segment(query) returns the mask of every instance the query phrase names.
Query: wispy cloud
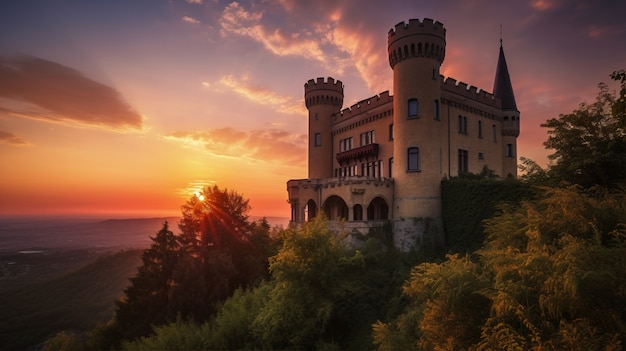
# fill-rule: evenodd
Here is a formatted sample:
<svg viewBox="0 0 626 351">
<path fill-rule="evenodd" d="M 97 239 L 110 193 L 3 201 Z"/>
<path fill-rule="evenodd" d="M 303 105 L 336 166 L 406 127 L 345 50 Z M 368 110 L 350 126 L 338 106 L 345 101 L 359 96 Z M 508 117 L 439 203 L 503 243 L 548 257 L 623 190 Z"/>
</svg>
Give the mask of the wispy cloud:
<svg viewBox="0 0 626 351">
<path fill-rule="evenodd" d="M 186 0 L 187 3 L 194 4 L 202 4 L 202 0 Z"/>
<path fill-rule="evenodd" d="M 198 24 L 201 22 L 197 19 L 186 15 L 182 17 L 182 20 L 185 22 L 193 24 Z"/>
<path fill-rule="evenodd" d="M 307 139 L 306 135 L 293 134 L 283 130 L 275 129 L 244 131 L 236 130 L 232 128 L 223 128 L 206 131 L 176 131 L 164 136 L 168 139 L 177 141 L 196 146 L 201 146 L 208 152 L 216 156 L 225 157 L 243 158 L 252 161 L 260 160 L 264 162 L 285 164 L 295 166 L 301 166 L 305 164 Z"/>
<path fill-rule="evenodd" d="M 0 57 L 0 113 L 4 114 L 72 125 L 86 125 L 104 127 L 120 131 L 137 130 L 142 129 L 142 118 L 123 98 L 115 89 L 86 77 L 81 73 L 71 68 L 58 63 L 31 56 L 22 55 L 14 57 Z"/>
<path fill-rule="evenodd" d="M 19 137 L 14 134 L 10 132 L 0 130 L 0 144 L 5 144 L 17 146 L 22 146 L 29 145 L 29 143 L 28 143 Z"/>
<path fill-rule="evenodd" d="M 219 20 L 222 36 L 235 35 L 246 36 L 263 45 L 264 48 L 278 56 L 297 56 L 316 61 L 338 73 L 342 73 L 346 65 L 345 57 L 335 56 L 323 49 L 324 45 L 332 44 L 328 39 L 328 34 L 320 32 L 318 28 L 300 27 L 296 30 L 287 29 L 269 20 L 264 21 L 264 11 L 249 11 L 237 2 L 233 2 L 225 8 Z"/>
<path fill-rule="evenodd" d="M 266 88 L 253 84 L 247 76 L 236 77 L 232 75 L 227 75 L 220 78 L 219 83 L 249 100 L 259 104 L 274 106 L 277 112 L 289 114 L 304 114 L 306 111 L 302 101 L 298 100 L 297 101 L 291 96 L 278 94 Z"/>
</svg>

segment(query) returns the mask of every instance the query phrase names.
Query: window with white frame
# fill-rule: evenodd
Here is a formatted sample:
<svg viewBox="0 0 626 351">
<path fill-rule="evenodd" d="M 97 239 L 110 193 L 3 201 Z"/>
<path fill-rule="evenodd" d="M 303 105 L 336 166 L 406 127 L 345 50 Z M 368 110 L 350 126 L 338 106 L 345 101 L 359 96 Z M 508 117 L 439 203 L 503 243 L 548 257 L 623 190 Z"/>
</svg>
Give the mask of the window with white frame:
<svg viewBox="0 0 626 351">
<path fill-rule="evenodd" d="M 364 133 L 361 133 L 360 138 L 360 146 L 363 146 L 371 144 L 375 142 L 375 137 L 374 130 L 369 131 Z"/>
</svg>

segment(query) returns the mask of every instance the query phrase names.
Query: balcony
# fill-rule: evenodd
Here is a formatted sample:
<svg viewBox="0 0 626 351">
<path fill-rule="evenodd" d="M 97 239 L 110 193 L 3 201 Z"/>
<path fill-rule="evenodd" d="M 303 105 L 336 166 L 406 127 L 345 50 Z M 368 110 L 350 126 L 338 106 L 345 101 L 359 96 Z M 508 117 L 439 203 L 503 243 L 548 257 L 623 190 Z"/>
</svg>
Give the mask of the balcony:
<svg viewBox="0 0 626 351">
<path fill-rule="evenodd" d="M 356 148 L 338 153 L 337 153 L 336 157 L 337 161 L 341 164 L 347 161 L 364 158 L 371 156 L 374 158 L 378 157 L 379 144 L 375 143 L 374 143 Z"/>
</svg>

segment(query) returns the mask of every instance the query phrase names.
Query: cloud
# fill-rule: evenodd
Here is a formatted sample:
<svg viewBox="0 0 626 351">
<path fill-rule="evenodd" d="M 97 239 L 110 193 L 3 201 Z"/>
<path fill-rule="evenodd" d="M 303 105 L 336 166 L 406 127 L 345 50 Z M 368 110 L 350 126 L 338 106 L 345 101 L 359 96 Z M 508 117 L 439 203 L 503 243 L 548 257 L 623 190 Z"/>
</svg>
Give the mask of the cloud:
<svg viewBox="0 0 626 351">
<path fill-rule="evenodd" d="M 234 1 L 225 8 L 219 20 L 222 36 L 226 37 L 231 34 L 248 37 L 261 44 L 267 50 L 278 56 L 293 56 L 302 57 L 316 61 L 338 73 L 342 73 L 347 63 L 346 58 L 332 55 L 328 50 L 324 50 L 323 46 L 329 44 L 327 28 L 317 27 L 312 31 L 303 26 L 292 29 L 285 28 L 278 23 L 270 20 L 264 21 L 264 11 L 253 12 L 247 10 L 238 3 Z"/>
<path fill-rule="evenodd" d="M 306 162 L 306 154 L 307 136 L 300 134 L 293 134 L 283 130 L 275 129 L 244 131 L 237 130 L 230 128 L 222 128 L 205 131 L 176 131 L 166 135 L 167 139 L 173 140 L 196 146 L 201 146 L 214 156 L 241 158 L 253 161 L 260 160 L 270 163 L 276 163 L 294 166 L 303 166 Z"/>
<path fill-rule="evenodd" d="M 17 146 L 22 146 L 29 145 L 29 143 L 28 143 L 14 134 L 9 132 L 0 130 L 0 144 L 5 144 Z"/>
<path fill-rule="evenodd" d="M 185 22 L 195 24 L 197 24 L 201 22 L 197 19 L 189 16 L 183 16 L 182 19 Z"/>
<path fill-rule="evenodd" d="M 187 3 L 192 4 L 202 4 L 202 0 L 186 0 Z"/>
<path fill-rule="evenodd" d="M 302 114 L 307 113 L 301 100 L 296 101 L 292 96 L 280 95 L 266 88 L 260 87 L 250 83 L 249 79 L 246 76 L 238 78 L 232 75 L 227 75 L 220 78 L 219 83 L 231 89 L 238 94 L 250 100 L 260 104 L 275 106 L 277 111 L 289 114 Z"/>
<path fill-rule="evenodd" d="M 86 77 L 82 73 L 61 64 L 32 56 L 22 55 L 14 57 L 0 57 L 0 113 L 15 116 L 73 125 L 86 125 L 104 127 L 120 131 L 131 130 L 140 130 L 142 126 L 142 117 L 126 103 L 120 93 L 110 87 Z"/>
</svg>

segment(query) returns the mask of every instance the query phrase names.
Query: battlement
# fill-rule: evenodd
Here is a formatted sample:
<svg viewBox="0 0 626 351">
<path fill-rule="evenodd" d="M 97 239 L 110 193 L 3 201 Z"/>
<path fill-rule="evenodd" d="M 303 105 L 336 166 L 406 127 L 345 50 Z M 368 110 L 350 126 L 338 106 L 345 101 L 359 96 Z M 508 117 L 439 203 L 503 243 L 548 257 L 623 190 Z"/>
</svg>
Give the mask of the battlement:
<svg viewBox="0 0 626 351">
<path fill-rule="evenodd" d="M 399 23 L 388 32 L 388 50 L 390 66 L 393 69 L 396 64 L 405 60 L 419 57 L 432 58 L 441 65 L 445 57 L 445 51 L 446 41 L 445 39 L 446 31 L 442 23 L 426 18 L 422 21 L 415 19 L 410 19 L 408 24 L 403 21 Z"/>
<path fill-rule="evenodd" d="M 410 19 L 408 23 L 406 23 L 403 21 L 395 25 L 395 28 L 390 29 L 388 33 L 388 41 L 390 42 L 394 39 L 408 35 L 417 34 L 434 34 L 445 40 L 445 35 L 446 31 L 442 23 L 428 18 L 424 18 L 423 22 L 418 19 Z"/>
<path fill-rule="evenodd" d="M 344 88 L 342 82 L 331 77 L 326 78 L 318 77 L 317 80 L 311 79 L 304 85 L 305 89 L 305 104 L 307 108 L 318 105 L 328 105 L 333 106 L 338 112 L 343 105 L 343 99 L 344 97 L 343 92 Z"/>
<path fill-rule="evenodd" d="M 384 91 L 379 94 L 366 99 L 360 101 L 356 103 L 351 106 L 344 109 L 338 114 L 339 119 L 347 118 L 353 115 L 362 113 L 366 112 L 393 101 L 393 97 L 389 95 L 389 91 Z"/>
<path fill-rule="evenodd" d="M 329 90 L 343 94 L 344 89 L 343 84 L 341 80 L 336 80 L 332 77 L 328 77 L 327 80 L 323 77 L 319 77 L 315 80 L 311 79 L 306 83 L 304 84 L 305 90 L 305 94 L 311 91 L 320 90 Z"/>
<path fill-rule="evenodd" d="M 470 85 L 468 87 L 468 84 L 449 77 L 445 78 L 441 75 L 442 86 L 442 90 L 463 96 L 473 100 L 497 107 L 497 101 L 493 94 L 489 93 L 486 91 Z"/>
</svg>

